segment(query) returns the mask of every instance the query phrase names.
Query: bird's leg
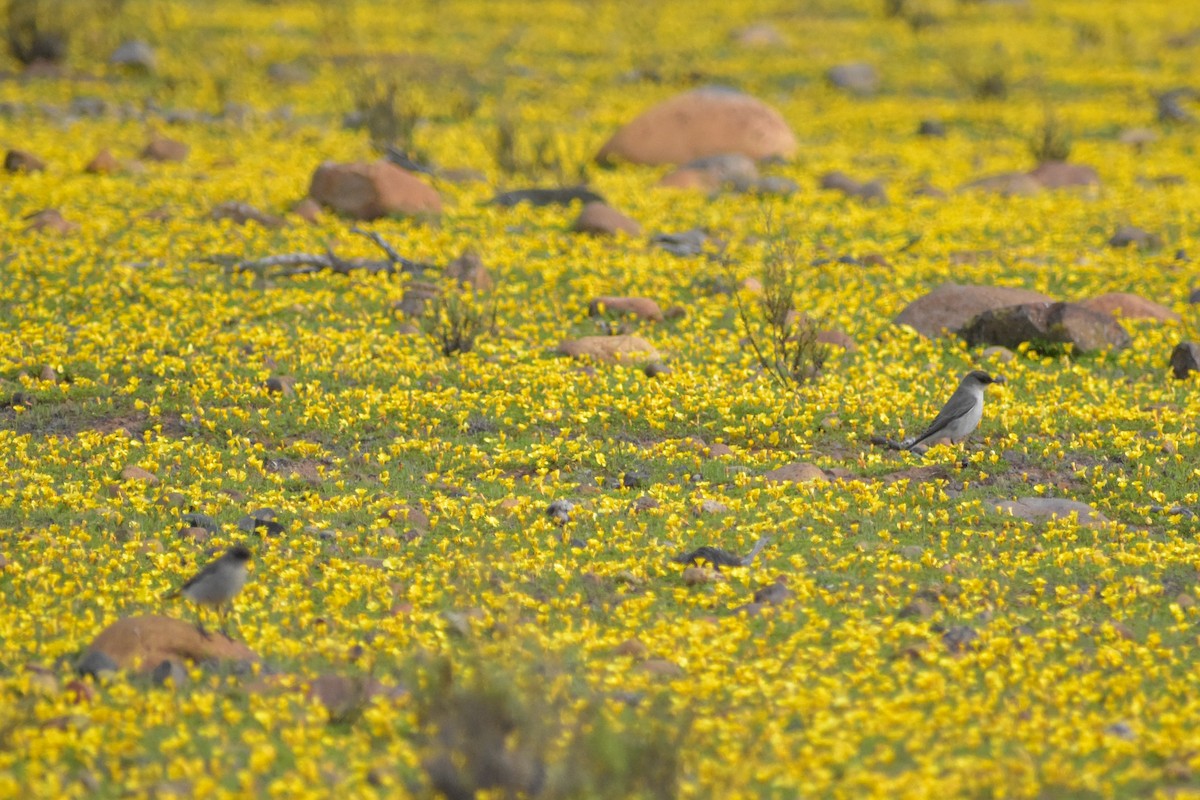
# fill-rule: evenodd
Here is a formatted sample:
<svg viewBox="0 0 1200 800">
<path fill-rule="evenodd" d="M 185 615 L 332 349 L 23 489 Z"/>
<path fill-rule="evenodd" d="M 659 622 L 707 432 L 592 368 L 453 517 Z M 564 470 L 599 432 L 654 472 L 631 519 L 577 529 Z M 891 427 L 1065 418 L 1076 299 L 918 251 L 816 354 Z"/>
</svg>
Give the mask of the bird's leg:
<svg viewBox="0 0 1200 800">
<path fill-rule="evenodd" d="M 203 624 L 203 607 L 198 603 L 196 607 L 197 625 L 197 630 L 205 640 L 209 640 L 212 638 L 210 633 L 205 628 Z"/>
</svg>

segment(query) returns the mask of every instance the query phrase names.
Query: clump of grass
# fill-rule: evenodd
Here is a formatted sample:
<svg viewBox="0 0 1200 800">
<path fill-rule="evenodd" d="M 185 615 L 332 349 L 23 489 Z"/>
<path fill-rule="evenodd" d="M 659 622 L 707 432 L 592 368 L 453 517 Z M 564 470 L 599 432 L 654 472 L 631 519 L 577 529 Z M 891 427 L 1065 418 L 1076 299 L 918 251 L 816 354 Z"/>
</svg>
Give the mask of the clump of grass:
<svg viewBox="0 0 1200 800">
<path fill-rule="evenodd" d="M 433 788 L 447 797 L 473 797 L 479 792 L 494 792 L 503 797 L 525 796 L 551 800 L 585 797 L 607 800 L 644 797 L 665 800 L 679 796 L 682 741 L 690 729 L 690 719 L 677 720 L 666 695 L 642 709 L 605 703 L 602 697 L 590 695 L 577 704 L 568 690 L 558 694 L 545 692 L 550 667 L 543 663 L 523 676 L 493 665 L 470 663 L 459 669 L 447 658 L 441 658 L 423 675 L 422 686 L 414 695 L 423 754 L 421 764 Z"/>
<path fill-rule="evenodd" d="M 991 52 L 980 57 L 973 55 L 961 54 L 949 64 L 950 72 L 969 95 L 977 101 L 1003 100 L 1008 97 L 1012 83 L 1010 63 L 1002 46 L 996 45 Z"/>
<path fill-rule="evenodd" d="M 441 353 L 447 357 L 472 351 L 479 337 L 495 329 L 497 314 L 494 298 L 489 298 L 485 292 L 464 281 L 449 280 L 443 288 L 430 299 L 421 318 L 422 329 L 433 341 Z"/>
<path fill-rule="evenodd" d="M 564 186 L 574 183 L 587 183 L 586 160 L 573 157 L 568 151 L 567 140 L 555 131 L 536 125 L 513 116 L 503 116 L 497 122 L 493 150 L 493 157 L 498 167 L 506 176 L 538 179 L 548 174 L 557 185 Z"/>
<path fill-rule="evenodd" d="M 782 388 L 793 390 L 820 376 L 830 353 L 829 346 L 819 340 L 822 320 L 797 311 L 797 299 L 805 279 L 797 247 L 783 237 L 773 240 L 764 259 L 760 274 L 761 292 L 754 304 L 743 303 L 739 293 L 734 294 L 740 320 L 750 346 L 763 370 Z"/>
<path fill-rule="evenodd" d="M 399 80 L 394 77 L 375 74 L 369 74 L 359 80 L 353 90 L 353 98 L 355 117 L 359 125 L 367 131 L 373 146 L 382 151 L 392 147 L 409 154 L 414 154 L 414 132 L 424 116 L 414 96 L 402 92 Z"/>
<path fill-rule="evenodd" d="M 1044 115 L 1043 121 L 1028 143 L 1030 153 L 1038 163 L 1067 161 L 1074 141 L 1069 129 L 1051 109 L 1047 109 Z"/>
</svg>

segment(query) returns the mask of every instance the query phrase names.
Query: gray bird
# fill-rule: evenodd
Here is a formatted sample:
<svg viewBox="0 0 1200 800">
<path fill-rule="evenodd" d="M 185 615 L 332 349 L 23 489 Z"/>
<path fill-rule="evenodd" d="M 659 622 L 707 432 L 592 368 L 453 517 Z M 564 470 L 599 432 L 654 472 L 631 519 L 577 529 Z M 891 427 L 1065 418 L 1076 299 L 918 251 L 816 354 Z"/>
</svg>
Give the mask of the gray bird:
<svg viewBox="0 0 1200 800">
<path fill-rule="evenodd" d="M 926 431 L 915 439 L 903 445 L 903 449 L 911 450 L 919 445 L 947 439 L 956 444 L 962 441 L 978 427 L 982 417 L 984 401 L 984 390 L 989 384 L 1006 382 L 1003 376 L 993 377 L 984 371 L 976 370 L 967 374 Z"/>
<path fill-rule="evenodd" d="M 197 628 L 205 638 L 211 638 L 203 626 L 201 610 L 205 605 L 217 608 L 219 623 L 223 626 L 219 629 L 223 634 L 226 608 L 243 588 L 248 576 L 247 566 L 251 558 L 250 549 L 237 544 L 221 556 L 208 564 L 178 589 L 167 595 L 164 599 L 180 596 L 197 605 Z"/>
</svg>

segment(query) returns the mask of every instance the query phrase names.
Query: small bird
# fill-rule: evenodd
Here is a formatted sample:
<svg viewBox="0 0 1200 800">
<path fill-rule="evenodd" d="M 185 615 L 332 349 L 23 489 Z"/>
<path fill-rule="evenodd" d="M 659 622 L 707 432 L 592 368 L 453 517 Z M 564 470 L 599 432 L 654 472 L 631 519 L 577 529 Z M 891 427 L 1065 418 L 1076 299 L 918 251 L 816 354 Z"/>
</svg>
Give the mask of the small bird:
<svg viewBox="0 0 1200 800">
<path fill-rule="evenodd" d="M 967 374 L 925 432 L 910 442 L 904 443 L 901 449 L 911 450 L 919 445 L 947 439 L 956 444 L 962 441 L 978 427 L 982 417 L 984 401 L 984 391 L 987 386 L 994 383 L 1002 384 L 1006 381 L 1003 376 L 993 377 L 984 371 L 976 370 Z"/>
<path fill-rule="evenodd" d="M 212 638 L 204 628 L 200 611 L 205 605 L 217 608 L 221 634 L 225 634 L 224 625 L 226 607 L 241 591 L 247 580 L 247 566 L 251 558 L 251 551 L 244 546 L 236 545 L 208 564 L 179 588 L 167 595 L 164 599 L 181 596 L 197 605 L 197 628 L 205 638 Z"/>
<path fill-rule="evenodd" d="M 758 539 L 750 552 L 744 557 L 719 548 L 708 546 L 703 546 L 674 558 L 674 562 L 693 565 L 699 562 L 706 561 L 719 571 L 722 566 L 729 567 L 749 566 L 765 546 L 771 542 L 769 536 Z"/>
</svg>

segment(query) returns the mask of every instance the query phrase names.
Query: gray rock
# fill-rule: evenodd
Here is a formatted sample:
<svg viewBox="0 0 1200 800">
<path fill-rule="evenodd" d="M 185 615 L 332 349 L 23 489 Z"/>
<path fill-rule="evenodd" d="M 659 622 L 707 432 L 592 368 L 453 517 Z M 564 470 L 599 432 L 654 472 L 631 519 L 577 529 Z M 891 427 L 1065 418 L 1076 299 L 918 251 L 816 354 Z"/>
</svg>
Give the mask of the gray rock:
<svg viewBox="0 0 1200 800">
<path fill-rule="evenodd" d="M 880 87 L 880 78 L 878 72 L 874 66 L 866 63 L 849 63 L 835 66 L 826 71 L 826 78 L 833 86 L 861 95 L 874 94 Z"/>
<path fill-rule="evenodd" d="M 154 50 L 147 42 L 140 40 L 133 40 L 122 43 L 112 54 L 108 60 L 111 65 L 128 67 L 149 73 L 154 71 L 156 64 L 156 55 Z"/>
<path fill-rule="evenodd" d="M 1030 343 L 1040 351 L 1070 344 L 1076 353 L 1088 353 L 1110 348 L 1116 352 L 1131 346 L 1131 337 L 1111 315 L 1091 310 L 1080 304 L 1058 302 L 1054 303 L 1028 303 L 994 309 L 981 313 L 965 325 L 959 332 L 971 347 L 997 345 L 1013 349 L 1024 343 Z"/>
<path fill-rule="evenodd" d="M 80 659 L 75 668 L 77 673 L 82 676 L 91 676 L 95 678 L 99 678 L 118 672 L 118 665 L 112 658 L 103 652 L 96 650 L 90 650 Z"/>
<path fill-rule="evenodd" d="M 971 286 L 947 283 L 912 302 L 893 320 L 893 324 L 910 326 L 923 336 L 933 338 L 947 332 L 954 334 L 979 314 L 989 310 L 1025 303 L 1044 302 L 1054 302 L 1049 296 L 1034 291 L 1017 288 L 985 286 Z"/>
<path fill-rule="evenodd" d="M 699 255 L 704 251 L 704 247 L 709 238 L 706 232 L 700 229 L 693 229 L 684 232 L 671 234 L 659 234 L 653 237 L 652 243 L 674 255 L 685 257 Z"/>
<path fill-rule="evenodd" d="M 994 498 L 990 501 L 995 509 L 1032 522 L 1041 522 L 1051 519 L 1069 517 L 1072 513 L 1077 514 L 1081 523 L 1096 523 L 1108 521 L 1105 516 L 1085 503 L 1063 498 L 1041 497 L 1020 497 L 1012 500 L 999 498 Z"/>
<path fill-rule="evenodd" d="M 188 673 L 181 663 L 172 659 L 165 659 L 155 667 L 151 674 L 151 679 L 155 686 L 162 686 L 169 680 L 177 687 L 185 685 L 188 681 Z"/>
<path fill-rule="evenodd" d="M 1119 248 L 1133 246 L 1139 249 L 1159 249 L 1162 245 L 1162 239 L 1157 235 L 1149 232 L 1135 226 L 1123 225 L 1118 227 L 1108 241 L 1110 247 Z"/>
<path fill-rule="evenodd" d="M 1182 342 L 1176 346 L 1171 356 L 1171 366 L 1176 379 L 1183 379 L 1193 372 L 1200 371 L 1200 344 L 1192 342 Z"/>
</svg>

